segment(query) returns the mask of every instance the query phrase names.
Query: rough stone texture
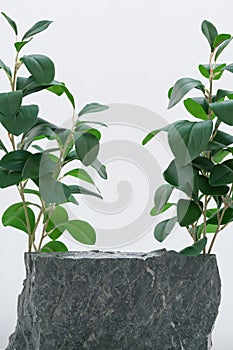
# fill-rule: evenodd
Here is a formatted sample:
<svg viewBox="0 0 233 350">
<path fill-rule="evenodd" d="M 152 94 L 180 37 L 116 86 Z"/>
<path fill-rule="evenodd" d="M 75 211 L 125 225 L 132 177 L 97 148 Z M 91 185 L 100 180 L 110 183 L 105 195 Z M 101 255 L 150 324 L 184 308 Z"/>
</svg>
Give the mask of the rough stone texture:
<svg viewBox="0 0 233 350">
<path fill-rule="evenodd" d="M 203 350 L 211 348 L 211 333 L 218 311 L 220 300 L 220 279 L 215 256 L 184 257 L 172 251 L 167 252 L 163 250 L 149 253 L 120 253 L 100 252 L 38 253 L 25 254 L 27 274 L 23 289 L 18 302 L 18 320 L 15 332 L 10 338 L 7 350 L 146 350 Z"/>
</svg>

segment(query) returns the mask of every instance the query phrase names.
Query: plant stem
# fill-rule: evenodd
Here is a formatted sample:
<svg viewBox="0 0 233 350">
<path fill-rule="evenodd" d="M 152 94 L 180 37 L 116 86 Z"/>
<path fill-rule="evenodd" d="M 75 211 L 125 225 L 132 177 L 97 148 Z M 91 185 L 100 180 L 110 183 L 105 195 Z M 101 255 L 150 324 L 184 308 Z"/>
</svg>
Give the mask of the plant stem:
<svg viewBox="0 0 233 350">
<path fill-rule="evenodd" d="M 28 233 L 28 251 L 31 252 L 33 243 L 31 228 L 30 223 L 27 207 L 25 198 L 23 188 L 21 182 L 18 187 L 19 193 L 23 203 L 24 212 L 25 214 L 26 222 Z"/>
<path fill-rule="evenodd" d="M 218 217 L 218 225 L 213 238 L 210 245 L 208 252 L 208 254 L 210 254 L 212 250 L 214 244 L 216 240 L 218 234 L 221 230 L 221 228 L 220 228 L 222 220 L 226 210 L 229 207 L 225 206 L 223 209 L 222 213 L 220 217 Z"/>
<path fill-rule="evenodd" d="M 206 236 L 206 232 L 207 224 L 206 225 L 207 218 L 206 214 L 208 203 L 208 195 L 205 195 L 204 206 L 203 214 L 204 220 L 203 234 L 203 238 L 207 237 Z M 203 253 L 205 256 L 206 252 L 206 248 L 203 249 Z"/>
</svg>

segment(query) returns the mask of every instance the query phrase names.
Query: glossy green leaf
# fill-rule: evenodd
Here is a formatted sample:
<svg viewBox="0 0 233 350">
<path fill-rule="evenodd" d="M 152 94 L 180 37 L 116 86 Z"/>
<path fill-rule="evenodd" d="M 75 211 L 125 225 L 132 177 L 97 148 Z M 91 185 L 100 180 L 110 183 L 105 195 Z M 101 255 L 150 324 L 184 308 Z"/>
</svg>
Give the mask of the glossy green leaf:
<svg viewBox="0 0 233 350">
<path fill-rule="evenodd" d="M 45 20 L 41 20 L 33 25 L 24 35 L 22 39 L 22 41 L 23 41 L 28 38 L 32 37 L 32 36 L 41 32 L 48 28 L 48 27 L 52 22 L 53 21 Z"/>
<path fill-rule="evenodd" d="M 49 242 L 42 247 L 40 251 L 43 252 L 64 252 L 68 251 L 68 249 L 65 244 L 59 241 L 53 241 Z"/>
<path fill-rule="evenodd" d="M 211 51 L 212 53 L 214 50 L 214 44 L 215 40 L 218 35 L 217 29 L 215 27 L 212 23 L 206 20 L 205 19 L 202 23 L 201 28 L 203 33 L 207 39 L 210 45 Z"/>
<path fill-rule="evenodd" d="M 16 24 L 14 20 L 10 18 L 10 17 L 3 12 L 0 13 L 6 18 L 6 19 L 14 31 L 15 35 L 19 34 L 18 33 L 17 25 Z"/>
<path fill-rule="evenodd" d="M 14 135 L 18 136 L 23 133 L 27 132 L 34 123 L 37 118 L 39 111 L 39 109 L 37 105 L 27 105 L 25 106 L 21 106 L 17 114 L 9 118 L 6 117 L 2 115 L 0 115 L 0 120 L 3 125 L 8 131 Z"/>
<path fill-rule="evenodd" d="M 213 45 L 214 47 L 215 48 L 221 44 L 225 41 L 231 39 L 231 35 L 229 34 L 218 34 L 215 38 Z"/>
<path fill-rule="evenodd" d="M 183 255 L 188 256 L 192 256 L 194 257 L 199 256 L 204 249 L 207 243 L 207 238 L 205 237 L 196 242 L 191 246 L 187 247 L 180 251 L 180 254 Z"/>
<path fill-rule="evenodd" d="M 7 66 L 6 66 L 4 62 L 0 59 L 0 69 L 3 69 L 10 78 L 12 76 L 11 69 Z"/>
<path fill-rule="evenodd" d="M 192 161 L 193 166 L 197 168 L 198 169 L 203 170 L 209 172 L 213 169 L 214 165 L 214 164 L 210 159 L 203 157 L 200 156 L 196 158 Z"/>
<path fill-rule="evenodd" d="M 193 115 L 195 117 L 203 120 L 207 120 L 208 119 L 208 115 L 202 106 L 203 105 L 201 105 L 193 99 L 189 98 L 184 101 L 185 108 L 187 109 L 189 113 Z"/>
<path fill-rule="evenodd" d="M 180 199 L 177 204 L 177 216 L 179 224 L 183 227 L 186 226 L 193 224 L 194 222 L 198 220 L 202 213 L 202 211 L 199 206 L 198 204 L 191 200 L 184 199 Z"/>
<path fill-rule="evenodd" d="M 101 198 L 102 200 L 102 196 L 97 193 L 96 193 L 85 188 L 81 186 L 75 185 L 70 185 L 69 188 L 72 194 L 82 194 L 94 196 L 98 198 Z"/>
<path fill-rule="evenodd" d="M 4 93 L 0 93 L 0 116 L 1 118 L 1 113 L 4 117 L 9 118 L 13 116 L 19 111 L 22 101 L 23 94 L 22 91 L 13 91 L 15 92 Z"/>
<path fill-rule="evenodd" d="M 98 173 L 103 179 L 107 179 L 108 175 L 107 177 L 106 166 L 101 163 L 97 158 L 91 165 Z"/>
<path fill-rule="evenodd" d="M 233 144 L 233 137 L 232 135 L 227 133 L 220 130 L 218 130 L 213 140 L 214 141 L 221 143 L 227 146 L 231 144 Z"/>
<path fill-rule="evenodd" d="M 191 78 L 181 78 L 176 82 L 172 91 L 171 97 L 169 103 L 168 108 L 170 108 L 176 105 L 188 92 L 194 88 L 196 88 L 202 90 L 203 90 L 203 85 L 199 80 L 195 80 Z"/>
<path fill-rule="evenodd" d="M 172 126 L 169 130 L 168 135 L 168 141 L 171 149 L 175 157 L 177 162 L 184 165 L 187 164 L 198 156 L 199 156 L 202 151 L 206 149 L 209 140 L 212 133 L 213 124 L 211 120 L 200 122 L 191 122 L 184 120 L 172 124 Z"/>
<path fill-rule="evenodd" d="M 190 164 L 183 166 L 177 164 L 175 160 L 173 160 L 163 174 L 164 175 L 164 179 L 171 185 L 177 188 L 187 194 L 188 196 L 194 198 L 192 199 L 197 199 L 198 193 L 197 179 L 198 171 Z"/>
<path fill-rule="evenodd" d="M 213 157 L 214 162 L 217 163 L 221 163 L 225 157 L 229 155 L 230 151 L 228 150 L 219 150 Z"/>
<path fill-rule="evenodd" d="M 40 197 L 40 193 L 36 190 L 30 189 L 25 188 L 24 191 L 25 194 L 30 194 L 35 195 L 39 197 Z"/>
<path fill-rule="evenodd" d="M 223 69 L 228 71 L 232 73 L 233 73 L 233 63 L 228 65 Z"/>
<path fill-rule="evenodd" d="M 35 54 L 33 55 L 22 56 L 21 60 L 25 65 L 28 70 L 31 74 L 34 79 L 40 83 L 50 83 L 53 81 L 55 74 L 55 68 L 54 64 L 48 56 Z"/>
<path fill-rule="evenodd" d="M 27 151 L 21 150 L 18 150 L 7 153 L 0 161 L 0 167 L 5 169 L 17 172 L 22 172 L 24 166 L 26 162 L 31 155 L 31 153 Z"/>
<path fill-rule="evenodd" d="M 28 41 L 23 41 L 15 42 L 14 45 L 16 49 L 17 52 L 21 52 L 20 51 L 25 45 L 31 41 L 32 40 L 26 40 Z"/>
<path fill-rule="evenodd" d="M 94 182 L 88 173 L 83 169 L 77 168 L 79 169 L 74 169 L 69 171 L 64 174 L 64 178 L 66 176 L 70 176 L 81 179 L 82 180 L 88 183 L 95 185 Z"/>
<path fill-rule="evenodd" d="M 103 111 L 109 108 L 108 106 L 99 104 L 100 103 L 89 103 L 91 104 L 87 104 L 79 113 L 78 116 L 82 116 L 82 115 L 90 113 L 94 113 Z"/>
<path fill-rule="evenodd" d="M 216 102 L 226 97 L 230 98 L 228 99 L 233 99 L 233 91 L 227 90 L 218 89 L 217 92 L 217 93 L 213 98 L 213 102 Z"/>
<path fill-rule="evenodd" d="M 5 146 L 1 140 L 0 141 L 0 150 L 2 150 L 6 153 L 8 153 L 8 152 Z"/>
<path fill-rule="evenodd" d="M 226 66 L 226 64 L 219 64 L 211 65 L 211 66 L 208 64 L 200 64 L 199 67 L 198 66 L 200 72 L 205 78 L 209 79 L 210 75 L 210 67 L 212 67 L 213 71 L 213 80 L 218 80 L 222 76 L 224 69 Z"/>
<path fill-rule="evenodd" d="M 0 168 L 0 188 L 4 188 L 9 187 L 13 185 L 18 185 L 21 180 L 22 180 L 22 176 L 21 172 L 16 172 L 2 168 Z"/>
<path fill-rule="evenodd" d="M 230 208 L 227 208 L 223 215 L 223 217 L 221 221 L 221 225 L 224 225 L 232 221 L 233 221 L 233 209 L 229 207 Z M 207 221 L 207 224 L 218 225 L 218 218 L 221 218 L 223 211 L 223 209 L 222 208 L 219 212 L 219 216 L 217 213 L 213 214 Z"/>
<path fill-rule="evenodd" d="M 85 166 L 87 166 L 93 163 L 96 159 L 98 155 L 99 151 L 99 141 L 97 137 L 87 132 L 88 133 L 79 133 L 79 135 L 77 138 L 76 136 L 75 145 L 76 152 L 79 158 Z"/>
<path fill-rule="evenodd" d="M 10 226 L 16 228 L 25 232 L 28 233 L 27 223 L 24 208 L 23 203 L 16 203 L 7 208 L 2 217 L 2 222 L 4 226 Z M 28 205 L 26 202 L 26 206 L 29 220 L 31 232 L 33 231 L 35 224 L 35 217 L 34 213 L 31 208 L 30 209 Z"/>
<path fill-rule="evenodd" d="M 47 154 L 43 153 L 38 153 L 34 154 L 31 154 L 31 155 L 27 160 L 23 168 L 22 173 L 23 177 L 25 178 L 29 178 L 33 179 L 34 178 L 38 178 L 42 176 L 44 176 L 50 173 L 55 169 L 56 165 L 49 157 Z"/>
<path fill-rule="evenodd" d="M 61 96 L 64 92 L 71 103 L 74 109 L 75 107 L 75 102 L 74 97 L 65 85 L 64 83 L 60 83 L 59 85 L 58 83 L 53 85 L 49 87 L 48 86 L 48 90 L 52 92 L 58 96 Z"/>
<path fill-rule="evenodd" d="M 211 172 L 209 181 L 212 186 L 223 185 L 233 183 L 233 159 L 229 159 L 231 160 L 227 160 L 220 164 L 218 164 L 214 166 Z"/>
<path fill-rule="evenodd" d="M 150 212 L 150 214 L 151 216 L 155 216 L 160 214 L 166 211 L 172 206 L 175 204 L 172 203 L 166 203 L 162 209 L 158 212 L 157 212 L 155 207 L 152 208 Z"/>
<path fill-rule="evenodd" d="M 154 230 L 154 237 L 160 242 L 164 241 L 166 237 L 170 234 L 174 227 L 177 221 L 177 219 L 176 217 L 172 217 L 172 218 L 165 220 L 156 225 L 156 226 Z"/>
<path fill-rule="evenodd" d="M 167 202 L 170 197 L 174 187 L 169 184 L 163 184 L 156 190 L 154 198 L 154 204 L 157 212 L 160 212 L 164 206 Z"/>
<path fill-rule="evenodd" d="M 231 38 L 229 39 L 224 41 L 219 47 L 215 55 L 215 60 L 216 62 L 219 56 L 222 52 L 228 45 L 231 41 L 233 39 Z"/>
<path fill-rule="evenodd" d="M 233 116 L 233 100 L 227 100 L 225 101 L 213 103 L 210 104 L 210 107 L 213 111 L 218 117 L 221 121 L 229 125 L 233 126 L 233 119 L 232 114 Z"/>
<path fill-rule="evenodd" d="M 71 235 L 74 239 L 81 243 L 89 245 L 94 245 L 96 241 L 96 234 L 94 228 L 88 223 L 84 221 L 80 220 L 71 220 L 62 225 Z"/>
<path fill-rule="evenodd" d="M 61 226 L 60 225 L 68 221 L 69 219 L 68 214 L 65 208 L 61 207 L 62 206 L 57 206 L 51 216 L 50 216 L 48 224 L 45 231 L 49 233 L 49 237 L 54 240 L 58 239 L 63 233 L 65 229 Z"/>
<path fill-rule="evenodd" d="M 203 176 L 200 175 L 198 181 L 199 188 L 202 193 L 206 195 L 226 195 L 229 191 L 229 187 L 227 186 L 211 186 L 207 177 Z"/>
<path fill-rule="evenodd" d="M 46 203 L 53 203 L 60 204 L 68 202 L 69 197 L 72 193 L 68 186 L 56 180 L 51 176 L 53 175 L 47 174 L 49 175 L 41 176 L 39 182 L 39 187 L 41 195 L 43 199 Z"/>
<path fill-rule="evenodd" d="M 163 131 L 168 132 L 171 126 L 169 125 L 168 125 L 164 127 L 156 130 L 154 130 L 147 134 L 147 136 L 143 139 L 142 144 L 143 145 L 147 144 L 150 140 L 156 136 L 159 132 Z"/>
</svg>

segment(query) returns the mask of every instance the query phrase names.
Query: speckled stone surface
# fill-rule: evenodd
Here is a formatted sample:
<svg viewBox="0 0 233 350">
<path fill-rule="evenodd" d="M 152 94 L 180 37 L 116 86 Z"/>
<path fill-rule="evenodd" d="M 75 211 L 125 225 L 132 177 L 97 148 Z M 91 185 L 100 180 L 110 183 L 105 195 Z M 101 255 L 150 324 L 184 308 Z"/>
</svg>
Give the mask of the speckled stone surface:
<svg viewBox="0 0 233 350">
<path fill-rule="evenodd" d="M 182 256 L 172 251 L 167 252 L 163 250 L 148 253 L 92 252 L 46 253 L 33 253 L 25 255 L 27 274 L 23 289 L 18 301 L 18 320 L 15 332 L 10 338 L 7 350 L 157 350 L 200 350 L 211 349 L 211 334 L 218 311 L 221 285 L 215 256 L 200 256 L 196 258 Z"/>
</svg>

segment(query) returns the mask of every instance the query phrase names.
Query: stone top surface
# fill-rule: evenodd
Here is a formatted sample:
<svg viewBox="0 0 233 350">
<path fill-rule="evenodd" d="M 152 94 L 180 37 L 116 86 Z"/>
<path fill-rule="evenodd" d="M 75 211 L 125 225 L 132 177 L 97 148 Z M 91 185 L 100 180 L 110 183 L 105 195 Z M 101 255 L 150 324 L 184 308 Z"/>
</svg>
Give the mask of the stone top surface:
<svg viewBox="0 0 233 350">
<path fill-rule="evenodd" d="M 67 259 L 74 259 L 72 260 L 81 259 L 138 259 L 145 260 L 149 258 L 156 257 L 162 257 L 166 252 L 166 255 L 177 255 L 181 256 L 180 254 L 174 251 L 167 251 L 166 249 L 157 250 L 148 252 L 133 252 L 111 251 L 101 251 L 97 250 L 85 251 L 80 251 L 58 252 L 47 252 L 45 253 L 41 252 L 25 253 L 25 256 L 29 256 L 37 259 L 47 257 L 45 258 Z M 211 256 L 207 255 L 206 254 L 205 258 L 209 258 Z M 203 254 L 199 258 L 204 258 Z M 188 257 L 182 256 L 183 258 L 192 258 Z M 211 255 L 212 257 L 216 255 Z"/>
</svg>

